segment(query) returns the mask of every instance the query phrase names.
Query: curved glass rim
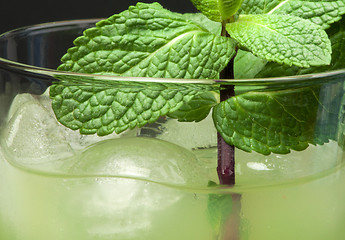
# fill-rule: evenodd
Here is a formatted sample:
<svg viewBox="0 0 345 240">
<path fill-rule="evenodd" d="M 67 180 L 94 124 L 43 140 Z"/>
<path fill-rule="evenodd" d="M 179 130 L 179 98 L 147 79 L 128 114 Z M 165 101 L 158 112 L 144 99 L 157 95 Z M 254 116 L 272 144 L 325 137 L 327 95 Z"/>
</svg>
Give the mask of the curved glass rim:
<svg viewBox="0 0 345 240">
<path fill-rule="evenodd" d="M 108 81 L 112 81 L 141 82 L 149 82 L 180 83 L 211 84 L 218 84 L 247 85 L 287 84 L 292 83 L 312 82 L 322 79 L 334 79 L 341 75 L 345 75 L 345 68 L 319 73 L 313 73 L 309 74 L 278 77 L 244 79 L 197 79 L 175 78 L 164 78 L 142 77 L 125 77 L 116 75 L 94 74 L 71 72 L 59 71 L 54 69 L 39 67 L 32 65 L 21 63 L 0 57 L 0 68 L 2 64 L 8 68 L 33 74 L 38 74 L 47 76 L 53 78 L 67 76 L 76 76 Z M 51 22 L 26 26 L 14 29 L 1 34 L 0 35 L 0 39 L 9 34 L 14 34 L 18 32 L 30 29 L 38 30 L 50 27 L 55 27 L 64 26 L 72 24 L 74 25 L 80 23 L 95 23 L 103 19 L 101 18 L 92 18 L 90 19 L 84 19 L 70 20 Z"/>
</svg>

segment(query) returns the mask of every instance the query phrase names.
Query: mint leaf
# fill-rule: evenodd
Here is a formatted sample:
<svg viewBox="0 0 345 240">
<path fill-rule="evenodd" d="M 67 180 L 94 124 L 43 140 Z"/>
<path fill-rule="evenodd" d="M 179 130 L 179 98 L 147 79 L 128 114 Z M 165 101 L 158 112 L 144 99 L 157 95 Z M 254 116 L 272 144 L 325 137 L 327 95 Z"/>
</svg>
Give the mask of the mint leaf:
<svg viewBox="0 0 345 240">
<path fill-rule="evenodd" d="M 193 121 L 198 122 L 202 120 L 207 117 L 212 107 L 216 105 L 217 104 L 217 100 L 212 92 L 204 92 L 193 97 L 193 99 L 183 105 L 177 110 L 167 115 L 169 116 L 169 117 L 177 119 L 182 122 L 191 122 Z"/>
<path fill-rule="evenodd" d="M 231 194 L 209 194 L 207 206 L 208 219 L 215 233 L 220 234 L 221 234 L 222 228 L 224 225 L 224 223 L 230 215 L 232 211 L 232 208 L 233 202 Z M 210 181 L 209 183 L 209 187 L 214 187 L 218 185 L 214 182 Z"/>
<path fill-rule="evenodd" d="M 85 84 L 71 84 L 71 79 L 68 79 L 66 83 L 62 82 L 53 84 L 50 89 L 50 96 L 52 99 L 52 107 L 58 121 L 64 125 L 74 130 L 79 129 L 81 134 L 92 134 L 96 133 L 101 136 L 115 132 L 120 133 L 129 128 L 130 129 L 154 122 L 160 117 L 173 112 L 192 99 L 195 95 L 200 94 L 205 90 L 194 85 L 183 84 L 182 86 L 178 84 L 140 83 L 123 83 L 114 81 L 110 86 L 95 81 L 91 84 L 86 84 L 87 80 L 83 81 Z M 82 82 L 82 79 L 77 80 Z"/>
<path fill-rule="evenodd" d="M 57 70 L 86 73 L 109 74 L 125 76 L 171 78 L 217 78 L 219 72 L 223 69 L 234 54 L 234 41 L 228 38 L 215 35 L 200 25 L 185 18 L 183 14 L 170 12 L 157 3 L 149 4 L 139 3 L 135 6 L 131 6 L 128 10 L 97 23 L 95 27 L 84 31 L 84 35 L 73 41 L 76 46 L 69 49 L 67 54 L 62 59 L 63 64 Z"/>
<path fill-rule="evenodd" d="M 311 69 L 309 68 L 300 68 L 296 66 L 291 66 L 274 62 L 268 62 L 263 69 L 256 74 L 255 78 L 265 78 L 265 76 L 268 77 L 273 77 L 290 76 L 298 74 L 299 70 L 306 69 Z"/>
<path fill-rule="evenodd" d="M 337 137 L 339 146 L 341 146 L 344 150 L 345 148 L 345 93 L 345 84 L 343 84 L 343 96 L 340 104 L 339 111 L 339 115 L 337 120 L 338 124 L 338 132 Z"/>
<path fill-rule="evenodd" d="M 187 19 L 199 25 L 205 29 L 213 34 L 218 35 L 218 36 L 221 35 L 222 28 L 222 24 L 218 22 L 215 22 L 211 20 L 204 15 L 200 13 L 185 13 L 183 16 Z"/>
<path fill-rule="evenodd" d="M 304 87 L 304 88 L 283 90 L 250 92 L 244 93 L 222 102 L 216 106 L 213 111 L 213 117 L 216 128 L 226 142 L 248 152 L 255 151 L 259 153 L 267 155 L 273 153 L 285 154 L 293 150 L 301 151 L 307 148 L 309 143 L 315 143 L 322 144 L 319 139 L 315 140 L 315 133 L 314 129 L 316 116 L 319 106 L 318 96 L 319 94 L 319 88 Z"/>
<path fill-rule="evenodd" d="M 314 139 L 317 144 L 319 143 L 328 142 L 328 140 L 336 140 L 341 147 L 341 139 L 344 139 L 337 134 L 341 133 L 341 129 L 342 117 L 342 110 L 344 106 L 345 101 L 339 101 L 339 99 L 344 99 L 344 90 L 342 81 L 329 81 L 328 84 L 321 85 L 319 96 L 319 102 L 322 103 L 322 107 L 320 107 L 317 116 L 317 121 L 316 123 Z"/>
<path fill-rule="evenodd" d="M 328 0 L 324 1 L 316 0 L 274 0 L 270 1 L 262 0 L 244 0 L 240 12 L 242 14 L 286 14 L 308 19 L 314 23 L 320 25 L 324 29 L 328 28 L 330 24 L 337 21 L 341 19 L 341 15 L 345 14 L 345 0 Z"/>
<path fill-rule="evenodd" d="M 264 68 L 267 63 L 267 61 L 266 60 L 261 58 L 254 55 L 250 52 L 239 49 L 236 55 L 234 63 L 234 75 L 235 79 L 249 79 L 253 78 Z"/>
<path fill-rule="evenodd" d="M 210 19 L 217 22 L 222 22 L 223 20 L 227 20 L 235 14 L 240 7 L 243 1 L 244 0 L 191 0 L 191 1 L 196 8 L 202 13 Z"/>
<path fill-rule="evenodd" d="M 307 20 L 292 16 L 286 15 L 240 15 L 238 21 L 226 25 L 226 28 L 232 38 L 236 39 L 242 46 L 250 50 L 256 55 L 271 61 L 304 67 L 315 66 L 329 64 L 331 60 L 331 45 L 326 32 L 316 25 Z"/>
<path fill-rule="evenodd" d="M 329 38 L 331 42 L 332 50 L 332 59 L 330 65 L 326 66 L 322 66 L 306 68 L 301 68 L 293 66 L 284 65 L 272 62 L 268 63 L 261 71 L 259 71 L 255 77 L 261 78 L 270 77 L 276 77 L 296 75 L 325 72 L 345 68 L 345 18 L 338 22 L 333 24 L 327 31 Z"/>
<path fill-rule="evenodd" d="M 263 0 L 244 0 L 238 12 L 239 14 L 243 14 L 247 15 L 252 14 L 263 14 L 267 13 L 282 2 L 281 0 L 269 0 L 271 1 Z"/>
</svg>

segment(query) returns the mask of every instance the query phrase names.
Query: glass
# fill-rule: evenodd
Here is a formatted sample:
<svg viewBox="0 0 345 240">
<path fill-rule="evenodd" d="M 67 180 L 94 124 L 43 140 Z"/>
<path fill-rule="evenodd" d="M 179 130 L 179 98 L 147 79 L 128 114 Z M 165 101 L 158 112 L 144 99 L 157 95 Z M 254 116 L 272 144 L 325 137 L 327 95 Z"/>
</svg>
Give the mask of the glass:
<svg viewBox="0 0 345 240">
<path fill-rule="evenodd" d="M 85 28 L 92 27 L 97 20 L 82 20 L 43 24 L 16 30 L 0 35 L 0 239 L 22 240 L 133 239 L 201 239 L 282 240 L 301 239 L 305 240 L 342 239 L 344 235 L 345 215 L 344 120 L 344 92 L 345 70 L 319 74 L 279 78 L 217 81 L 213 80 L 131 78 L 70 73 L 55 71 L 63 55 Z M 88 86 L 91 80 L 94 86 L 113 88 L 133 88 L 164 83 L 168 89 L 188 88 L 206 91 L 216 91 L 224 84 L 235 85 L 236 93 L 289 90 L 294 93 L 306 88 L 319 99 L 313 115 L 313 132 L 316 145 L 311 144 L 305 151 L 293 151 L 288 154 L 271 154 L 267 156 L 253 152 L 249 153 L 236 149 L 236 183 L 234 187 L 212 187 L 209 182 L 217 182 L 217 134 L 210 116 L 198 123 L 185 123 L 163 116 L 156 122 L 118 134 L 101 137 L 94 135 L 82 135 L 59 124 L 55 117 L 47 89 L 53 84 L 60 83 L 65 79 L 74 80 L 73 86 Z"/>
</svg>

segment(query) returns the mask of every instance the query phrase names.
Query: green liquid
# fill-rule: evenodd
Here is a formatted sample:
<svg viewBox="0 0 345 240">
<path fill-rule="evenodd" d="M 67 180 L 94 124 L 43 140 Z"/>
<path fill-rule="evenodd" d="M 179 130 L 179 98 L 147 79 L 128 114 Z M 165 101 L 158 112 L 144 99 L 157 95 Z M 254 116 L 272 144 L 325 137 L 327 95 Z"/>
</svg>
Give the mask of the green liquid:
<svg viewBox="0 0 345 240">
<path fill-rule="evenodd" d="M 213 233 L 205 216 L 205 209 L 207 202 L 207 195 L 132 178 L 100 177 L 72 177 L 66 178 L 62 177 L 42 175 L 24 171 L 16 168 L 1 159 L 1 168 L 0 173 L 2 180 L 0 184 L 0 190 L 2 194 L 0 198 L 1 225 L 0 239 L 24 240 L 63 239 L 102 239 L 212 239 Z"/>
<path fill-rule="evenodd" d="M 163 120 L 153 131 L 149 125 L 140 130 L 128 131 L 125 135 L 101 138 L 92 136 L 84 137 L 58 124 L 50 111 L 50 102 L 44 99 L 38 104 L 36 99 L 24 93 L 17 101 L 18 109 L 10 111 L 8 124 L 1 127 L 0 136 L 0 240 L 138 240 L 142 239 L 153 240 L 236 240 L 227 236 L 234 231 L 238 240 L 343 240 L 345 220 L 345 172 L 343 151 L 335 141 L 319 146 L 311 146 L 304 151 L 281 155 L 272 154 L 268 156 L 236 150 L 236 184 L 234 188 L 206 188 L 209 180 L 217 182 L 215 136 L 210 119 L 197 123 L 179 123 L 173 120 Z M 234 195 L 233 210 L 217 228 L 210 218 L 209 195 L 215 194 Z M 221 206 L 213 205 L 212 210 L 222 210 Z M 151 138 L 134 137 L 138 135 Z"/>
<path fill-rule="evenodd" d="M 182 187 L 172 187 L 133 178 L 66 176 L 43 174 L 16 168 L 5 160 L 5 156 L 1 156 L 0 171 L 0 213 L 0 239 L 23 240 L 68 239 L 100 239 L 189 239 L 217 239 L 216 235 L 223 235 L 224 240 L 227 233 L 215 233 L 210 224 L 207 211 L 208 193 L 201 188 L 193 190 Z M 285 240 L 298 239 L 309 240 L 328 239 L 341 240 L 344 235 L 345 211 L 345 193 L 343 189 L 345 182 L 345 167 L 338 165 L 327 171 L 278 185 L 272 184 L 268 186 L 264 179 L 261 186 L 250 188 L 243 184 L 249 182 L 251 177 L 238 176 L 239 186 L 232 190 L 241 193 L 241 199 L 239 239 L 264 240 Z M 195 153 L 206 168 L 213 169 L 209 157 L 214 155 L 214 150 L 200 150 Z M 228 231 L 233 227 L 227 220 L 222 228 Z"/>
</svg>

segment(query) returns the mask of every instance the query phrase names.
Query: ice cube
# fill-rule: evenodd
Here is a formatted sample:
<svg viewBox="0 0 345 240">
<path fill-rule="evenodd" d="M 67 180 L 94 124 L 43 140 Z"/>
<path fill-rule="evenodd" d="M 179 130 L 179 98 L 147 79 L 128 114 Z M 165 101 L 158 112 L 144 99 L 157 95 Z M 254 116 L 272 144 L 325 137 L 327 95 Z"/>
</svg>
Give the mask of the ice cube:
<svg viewBox="0 0 345 240">
<path fill-rule="evenodd" d="M 127 178 L 108 178 L 85 178 L 75 185 L 71 184 L 69 179 L 66 183 L 73 193 L 74 198 L 66 198 L 63 195 L 60 199 L 65 205 L 69 206 L 63 214 L 66 215 L 70 226 L 78 224 L 83 226 L 87 233 L 85 239 L 150 239 L 146 234 L 150 233 L 154 227 L 158 226 L 157 220 L 157 216 L 167 212 L 184 197 L 173 188 L 165 187 L 163 185 Z M 78 213 L 77 218 L 73 213 Z M 165 218 L 160 218 L 161 221 Z"/>
<path fill-rule="evenodd" d="M 157 232 L 162 225 L 166 226 L 172 221 L 169 214 L 173 213 L 183 215 L 185 210 L 181 206 L 188 196 L 189 201 L 193 201 L 193 192 L 187 193 L 192 187 L 206 187 L 209 179 L 204 167 L 192 152 L 180 146 L 162 140 L 142 137 L 130 137 L 107 140 L 93 145 L 79 155 L 69 173 L 81 180 L 70 190 L 76 195 L 75 199 L 65 199 L 73 210 L 77 209 L 84 214 L 79 221 L 84 225 L 90 235 L 95 239 L 99 236 L 108 239 L 152 239 L 146 234 Z M 65 185 L 72 186 L 73 179 L 68 179 Z M 153 231 L 146 231 L 153 228 L 158 228 Z M 182 189 L 188 189 L 185 193 Z"/>
<path fill-rule="evenodd" d="M 100 137 L 96 135 L 81 135 L 78 131 L 74 131 L 58 123 L 51 107 L 51 98 L 50 100 L 48 90 L 43 95 L 34 95 L 26 93 L 17 95 L 12 102 L 7 118 L 7 123 L 5 123 L 1 136 L 8 150 L 16 160 L 25 165 L 32 164 L 42 164 L 57 159 L 72 157 L 75 151 L 82 149 L 99 141 L 112 138 L 117 138 L 121 136 L 136 136 L 136 130 L 130 130 L 120 135 L 112 134 L 104 137 Z"/>
<path fill-rule="evenodd" d="M 114 176 L 119 176 L 146 179 L 155 182 L 177 185 L 192 186 L 199 186 L 206 187 L 209 179 L 206 171 L 200 162 L 192 152 L 178 145 L 157 139 L 142 137 L 128 137 L 117 139 L 107 140 L 93 145 L 83 152 L 80 155 L 73 166 L 70 171 L 74 175 Z"/>
<path fill-rule="evenodd" d="M 22 94 L 16 96 L 10 109 L 7 124 L 4 126 L 1 138 L 4 143 L 8 153 L 12 155 L 14 160 L 23 165 L 28 165 L 47 162 L 55 158 L 68 157 L 73 155 L 73 151 L 72 149 L 66 140 L 54 116 L 44 107 L 40 103 L 38 99 L 29 94 Z"/>
</svg>

